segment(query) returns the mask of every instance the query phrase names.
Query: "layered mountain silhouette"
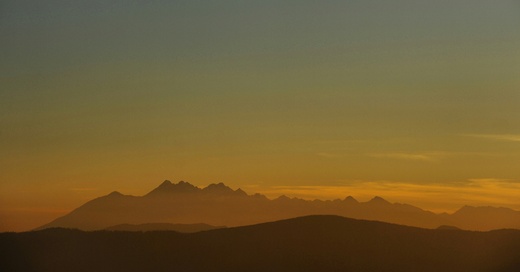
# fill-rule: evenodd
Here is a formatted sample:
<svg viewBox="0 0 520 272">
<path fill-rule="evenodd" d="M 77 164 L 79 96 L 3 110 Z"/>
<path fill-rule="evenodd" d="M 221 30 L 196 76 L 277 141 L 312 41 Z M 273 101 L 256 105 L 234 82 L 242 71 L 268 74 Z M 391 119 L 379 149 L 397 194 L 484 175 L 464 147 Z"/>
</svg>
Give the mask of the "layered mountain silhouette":
<svg viewBox="0 0 520 272">
<path fill-rule="evenodd" d="M 324 214 L 337 215 L 359 219 L 373 220 L 425 228 L 436 228 L 444 225 L 469 230 L 478 230 L 482 231 L 495 229 L 510 228 L 520 229 L 520 212 L 505 208 L 483 207 L 464 207 L 452 214 L 437 214 L 407 204 L 391 203 L 380 197 L 375 197 L 367 202 L 359 202 L 350 196 L 342 200 L 323 201 L 317 200 L 312 201 L 284 196 L 271 200 L 260 194 L 249 195 L 240 189 L 234 190 L 222 183 L 212 184 L 202 189 L 184 181 L 176 183 L 165 182 L 144 196 L 132 196 L 114 192 L 88 202 L 66 215 L 38 228 L 41 229 L 54 227 L 75 228 L 82 230 L 99 230 L 121 224 L 144 224 L 154 222 L 177 224 L 192 224 L 203 223 L 215 226 L 242 226 L 308 215 Z"/>
<path fill-rule="evenodd" d="M 109 227 L 104 230 L 111 231 L 138 231 L 142 232 L 147 231 L 174 231 L 184 233 L 192 233 L 209 230 L 223 228 L 226 226 L 213 226 L 206 224 L 201 223 L 197 224 L 181 224 L 159 223 L 147 223 L 143 224 L 121 224 Z"/>
<path fill-rule="evenodd" d="M 142 232 L 97 231 L 93 232 L 56 228 L 23 233 L 0 233 L 0 271 L 38 271 L 42 272 L 79 271 L 436 271 L 520 271 L 520 230 L 499 230 L 487 232 L 423 229 L 380 222 L 350 219 L 337 216 L 323 215 L 302 217 L 280 221 L 242 227 L 218 229 L 188 234 L 168 231 Z"/>
</svg>

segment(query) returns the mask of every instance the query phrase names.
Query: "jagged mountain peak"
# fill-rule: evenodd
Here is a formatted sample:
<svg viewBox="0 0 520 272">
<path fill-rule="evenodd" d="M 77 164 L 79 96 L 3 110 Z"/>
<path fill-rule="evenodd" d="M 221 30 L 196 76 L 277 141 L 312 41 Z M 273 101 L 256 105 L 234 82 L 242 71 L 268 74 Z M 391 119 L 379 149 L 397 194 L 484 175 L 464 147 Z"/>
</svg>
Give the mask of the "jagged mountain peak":
<svg viewBox="0 0 520 272">
<path fill-rule="evenodd" d="M 285 195 L 282 195 L 280 196 L 274 200 L 284 201 L 288 201 L 292 199 L 290 198 L 289 197 Z"/>
<path fill-rule="evenodd" d="M 242 195 L 247 196 L 247 193 L 240 188 L 239 188 L 234 191 L 237 195 Z"/>
<path fill-rule="evenodd" d="M 173 185 L 177 187 L 178 188 L 180 188 L 188 190 L 199 190 L 199 188 L 195 186 L 188 182 L 182 181 L 180 181 L 176 184 Z"/>
<path fill-rule="evenodd" d="M 246 192 L 239 188 L 235 190 L 234 190 L 223 183 L 219 182 L 220 183 L 213 183 L 202 189 L 202 193 L 203 192 L 210 195 L 223 196 L 248 196 Z"/>
<path fill-rule="evenodd" d="M 380 196 L 376 196 L 374 197 L 369 201 L 366 203 L 381 204 L 389 204 L 391 203 L 381 197 Z"/>
<path fill-rule="evenodd" d="M 253 198 L 263 200 L 269 200 L 265 195 L 258 193 L 256 193 L 252 195 Z"/>
<path fill-rule="evenodd" d="M 475 207 L 467 205 L 462 206 L 461 208 L 454 212 L 454 214 L 458 214 L 474 210 L 475 208 Z"/>
<path fill-rule="evenodd" d="M 187 193 L 203 193 L 208 196 L 248 196 L 246 192 L 239 188 L 235 190 L 232 189 L 223 183 L 221 182 L 217 183 L 213 183 L 203 188 L 202 189 L 189 183 L 190 182 L 180 181 L 175 184 L 170 182 L 169 180 L 166 180 L 156 188 L 147 194 L 147 196 L 166 196 L 170 194 Z"/>
<path fill-rule="evenodd" d="M 172 182 L 169 180 L 165 180 L 164 183 L 163 181 L 159 187 L 164 186 L 168 186 L 172 185 Z"/>
<path fill-rule="evenodd" d="M 354 203 L 358 203 L 358 202 L 355 198 L 351 196 L 348 196 L 344 199 L 342 200 L 345 202 Z"/>
<path fill-rule="evenodd" d="M 484 206 L 480 206 L 478 207 L 466 205 L 457 210 L 454 214 L 457 215 L 471 215 L 475 213 L 518 213 L 518 211 L 513 210 L 509 208 L 502 207 Z"/>
<path fill-rule="evenodd" d="M 181 181 L 176 184 L 175 184 L 168 180 L 166 180 L 163 182 L 156 188 L 147 194 L 148 195 L 152 195 L 170 193 L 181 193 L 194 192 L 199 190 L 201 189 L 187 182 L 183 181 Z"/>
<path fill-rule="evenodd" d="M 106 196 L 113 197 L 123 196 L 123 194 L 121 194 L 121 193 L 117 191 L 114 191 L 112 192 Z"/>
<path fill-rule="evenodd" d="M 227 186 L 222 182 L 218 182 L 220 183 L 213 183 L 204 188 L 204 190 L 231 190 L 231 188 Z"/>
</svg>

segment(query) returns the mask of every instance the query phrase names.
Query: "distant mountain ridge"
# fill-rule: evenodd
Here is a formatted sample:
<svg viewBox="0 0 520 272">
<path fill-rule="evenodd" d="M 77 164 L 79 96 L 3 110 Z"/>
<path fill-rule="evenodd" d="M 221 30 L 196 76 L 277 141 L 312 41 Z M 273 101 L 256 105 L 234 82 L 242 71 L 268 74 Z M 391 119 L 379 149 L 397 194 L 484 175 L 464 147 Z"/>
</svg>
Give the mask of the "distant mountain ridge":
<svg viewBox="0 0 520 272">
<path fill-rule="evenodd" d="M 197 224 L 182 224 L 160 223 L 146 223 L 144 224 L 121 224 L 109 227 L 104 230 L 111 231 L 130 231 L 134 232 L 157 231 L 174 231 L 184 233 L 192 233 L 222 228 L 226 226 L 213 226 L 206 224 L 201 223 Z"/>
<path fill-rule="evenodd" d="M 54 227 L 75 228 L 83 230 L 98 230 L 121 224 L 143 224 L 157 222 L 176 224 L 192 224 L 203 223 L 215 226 L 235 226 L 248 225 L 308 215 L 325 214 L 336 215 L 359 219 L 373 220 L 432 229 L 441 226 L 451 226 L 463 229 L 481 231 L 508 228 L 520 229 L 520 212 L 505 208 L 464 206 L 453 214 L 437 214 L 407 204 L 391 203 L 378 196 L 366 202 L 359 202 L 350 196 L 340 200 L 306 200 L 284 196 L 271 200 L 260 194 L 249 195 L 240 189 L 234 190 L 222 183 L 211 184 L 204 188 L 200 188 L 182 180 L 176 184 L 167 180 L 144 196 L 130 196 L 116 192 L 91 200 L 68 214 L 38 228 L 39 229 Z"/>
</svg>

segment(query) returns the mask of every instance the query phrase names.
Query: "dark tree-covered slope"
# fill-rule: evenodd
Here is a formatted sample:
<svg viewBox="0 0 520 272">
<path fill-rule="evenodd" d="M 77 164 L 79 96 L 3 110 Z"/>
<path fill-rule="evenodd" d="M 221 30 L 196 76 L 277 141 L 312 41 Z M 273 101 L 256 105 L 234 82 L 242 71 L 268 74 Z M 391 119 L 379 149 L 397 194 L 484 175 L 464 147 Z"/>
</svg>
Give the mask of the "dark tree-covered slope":
<svg viewBox="0 0 520 272">
<path fill-rule="evenodd" d="M 307 216 L 291 219 L 243 227 L 220 229 L 187 234 L 168 231 L 146 232 L 103 231 L 87 232 L 65 229 L 51 229 L 22 233 L 0 233 L 0 271 L 206 271 L 520 271 L 520 230 L 502 230 L 486 232 L 476 232 L 457 230 L 438 230 L 415 228 L 379 222 L 350 219 L 337 216 Z"/>
</svg>

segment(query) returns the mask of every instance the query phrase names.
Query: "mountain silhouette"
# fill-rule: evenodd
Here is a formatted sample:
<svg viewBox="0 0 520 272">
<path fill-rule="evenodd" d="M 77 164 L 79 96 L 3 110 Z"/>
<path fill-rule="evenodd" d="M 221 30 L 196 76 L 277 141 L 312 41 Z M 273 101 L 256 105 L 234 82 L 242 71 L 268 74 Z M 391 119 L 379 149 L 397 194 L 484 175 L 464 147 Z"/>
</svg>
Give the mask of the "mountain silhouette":
<svg viewBox="0 0 520 272">
<path fill-rule="evenodd" d="M 463 229 L 481 231 L 505 228 L 513 228 L 520 229 L 520 212 L 504 208 L 482 207 L 464 207 L 452 214 L 437 214 L 407 204 L 391 203 L 377 196 L 367 202 L 359 202 L 350 196 L 342 200 L 306 200 L 288 197 L 284 195 L 272 200 L 260 194 L 249 195 L 240 189 L 234 190 L 222 183 L 211 184 L 203 189 L 183 181 L 175 184 L 165 180 L 162 184 L 144 196 L 129 196 L 116 192 L 91 200 L 68 214 L 38 228 L 41 229 L 54 227 L 73 228 L 84 230 L 99 230 L 121 224 L 141 224 L 157 222 L 176 224 L 196 224 L 201 222 L 215 226 L 242 226 L 308 215 L 325 214 L 337 215 L 359 219 L 373 220 L 425 228 L 436 228 L 443 225 L 448 225 Z"/>
<path fill-rule="evenodd" d="M 443 225 L 441 226 L 440 226 L 436 229 L 439 230 L 460 230 L 462 229 L 453 226 Z"/>
<path fill-rule="evenodd" d="M 377 196 L 375 196 L 375 197 L 371 199 L 368 203 L 376 205 L 386 205 L 391 203 L 387 201 L 381 197 Z"/>
<path fill-rule="evenodd" d="M 182 181 L 176 184 L 171 183 L 171 181 L 167 180 L 164 181 L 164 182 L 155 189 L 148 193 L 147 196 L 151 196 L 166 195 L 174 193 L 174 194 L 187 193 L 195 193 L 200 191 L 200 188 L 194 186 L 189 183 Z"/>
<path fill-rule="evenodd" d="M 148 231 L 174 231 L 184 233 L 193 233 L 203 231 L 211 230 L 213 229 L 224 228 L 224 226 L 213 226 L 206 224 L 201 223 L 199 224 L 181 224 L 159 223 L 148 223 L 144 224 L 121 224 L 109 227 L 104 230 L 111 231 L 141 231 L 139 232 Z"/>
<path fill-rule="evenodd" d="M 169 231 L 135 232 L 103 231 L 85 232 L 77 230 L 55 228 L 23 233 L 0 233 L 0 271 L 52 271 L 56 272 L 65 271 L 436 271 L 520 271 L 520 230 L 500 230 L 484 232 L 424 229 L 373 221 L 359 220 L 329 215 L 302 217 L 248 226 L 212 230 L 188 234 Z"/>
<path fill-rule="evenodd" d="M 346 197 L 344 200 L 343 198 L 343 202 L 346 202 L 351 204 L 355 204 L 360 203 L 354 198 L 355 197 L 350 196 Z"/>
</svg>

